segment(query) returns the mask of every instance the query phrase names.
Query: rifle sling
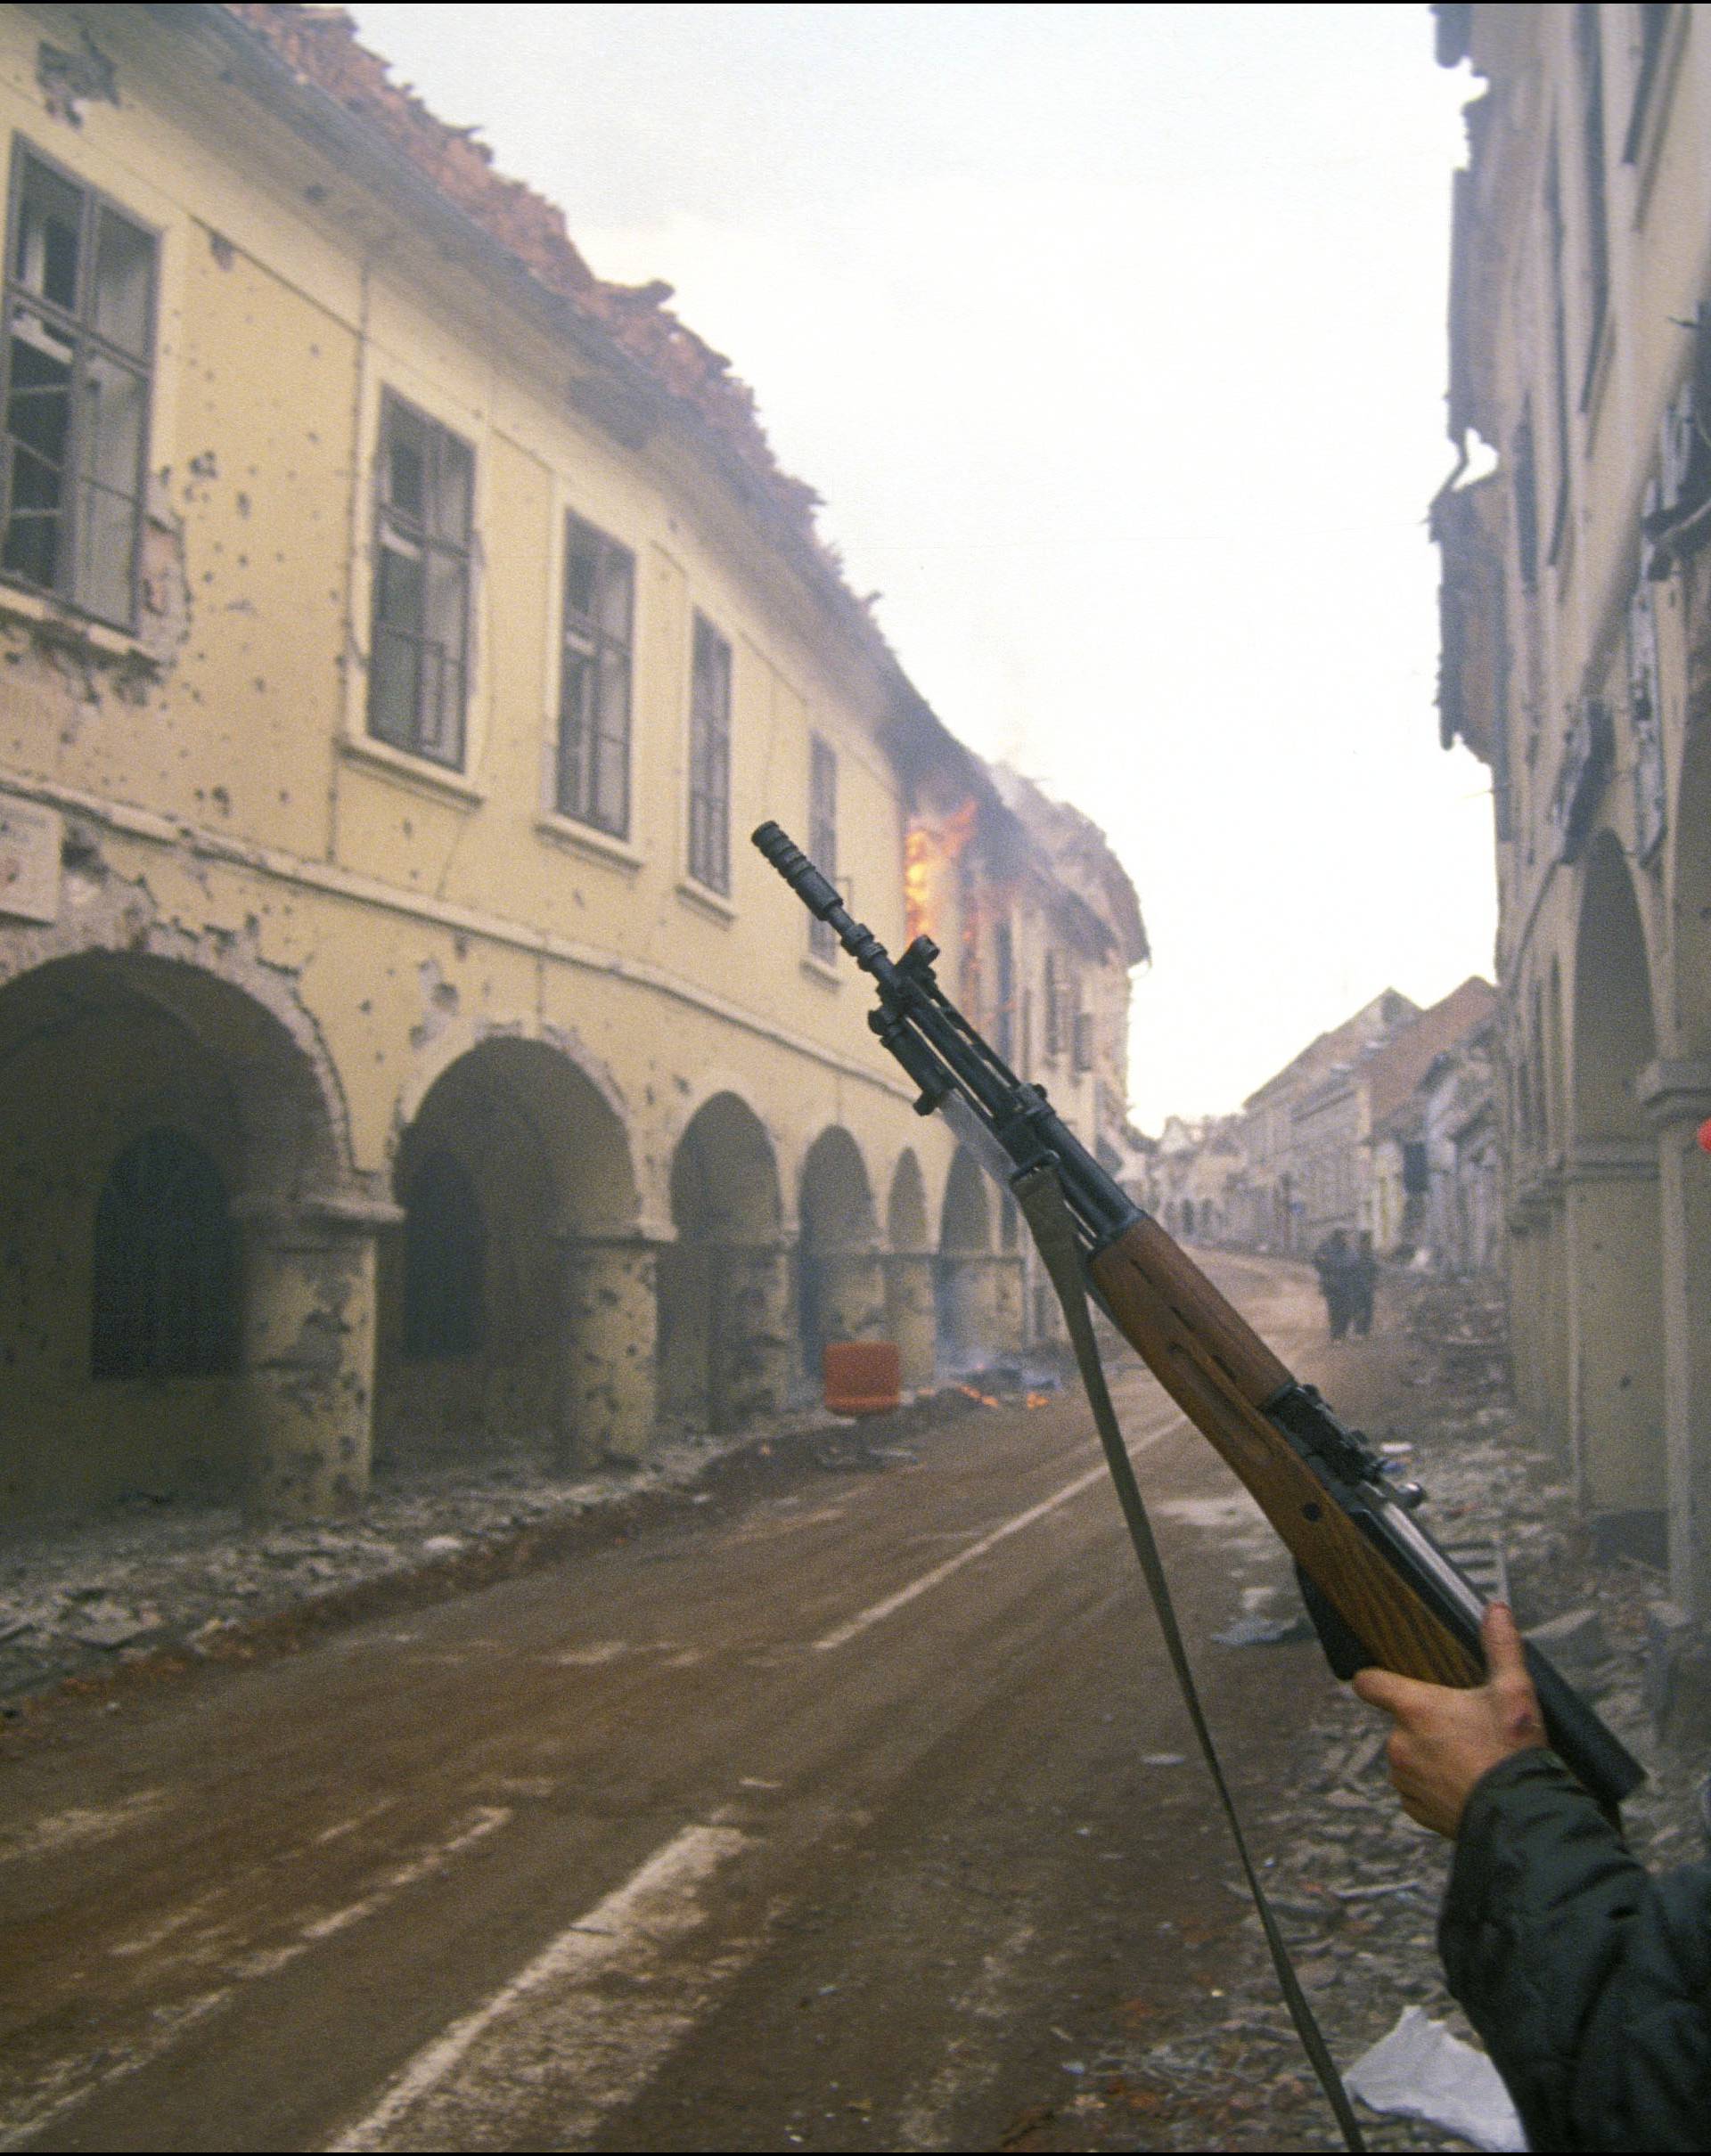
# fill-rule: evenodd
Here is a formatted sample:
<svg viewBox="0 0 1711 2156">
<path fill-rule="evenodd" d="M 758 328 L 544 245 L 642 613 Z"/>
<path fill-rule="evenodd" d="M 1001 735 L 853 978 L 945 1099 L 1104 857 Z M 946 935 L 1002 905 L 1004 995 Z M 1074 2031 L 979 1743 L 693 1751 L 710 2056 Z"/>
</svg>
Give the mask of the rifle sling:
<svg viewBox="0 0 1711 2156">
<path fill-rule="evenodd" d="M 1092 1323 L 1080 1249 L 1054 1166 L 1046 1163 L 1015 1178 L 1014 1189 L 1062 1308 L 1087 1395 L 1133 1545 L 1149 1591 L 1183 1702 L 1230 1831 L 1291 2021 L 1350 2152 L 1366 2147 L 1340 2076 L 1298 1980 L 1260 1882 L 1199 1695 L 1155 1539 L 1108 1388 Z"/>
</svg>

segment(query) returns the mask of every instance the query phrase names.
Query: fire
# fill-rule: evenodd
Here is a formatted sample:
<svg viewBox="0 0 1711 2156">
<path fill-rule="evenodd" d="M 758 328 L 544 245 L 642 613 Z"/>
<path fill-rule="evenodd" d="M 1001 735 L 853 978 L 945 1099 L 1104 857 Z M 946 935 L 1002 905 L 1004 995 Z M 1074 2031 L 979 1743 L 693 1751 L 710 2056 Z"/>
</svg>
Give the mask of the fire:
<svg viewBox="0 0 1711 2156">
<path fill-rule="evenodd" d="M 1053 1395 L 1048 1392 L 1030 1391 L 1026 1393 L 1024 1403 L 1026 1409 L 1030 1410 L 1045 1407 L 1052 1402 Z"/>
<path fill-rule="evenodd" d="M 982 1406 L 996 1408 L 1002 1404 L 996 1397 L 986 1394 L 970 1384 L 958 1383 L 954 1389 Z"/>
<path fill-rule="evenodd" d="M 955 863 L 972 834 L 978 805 L 972 796 L 936 826 L 918 822 L 908 830 L 905 843 L 905 891 L 907 940 L 933 934 L 936 917 L 936 884 L 944 870 Z"/>
</svg>

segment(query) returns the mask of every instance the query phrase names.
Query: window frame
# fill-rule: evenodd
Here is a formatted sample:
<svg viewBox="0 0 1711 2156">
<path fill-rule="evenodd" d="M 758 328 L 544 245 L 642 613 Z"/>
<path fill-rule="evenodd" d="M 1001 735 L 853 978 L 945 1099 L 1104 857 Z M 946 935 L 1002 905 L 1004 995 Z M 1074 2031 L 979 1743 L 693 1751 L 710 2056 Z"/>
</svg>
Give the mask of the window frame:
<svg viewBox="0 0 1711 2156">
<path fill-rule="evenodd" d="M 0 551 L 12 524 L 13 453 L 10 424 L 12 325 L 14 307 L 22 305 L 71 343 L 73 355 L 61 524 L 63 537 L 55 581 L 46 584 L 0 563 L 0 583 L 46 598 L 91 620 L 134 635 L 137 628 L 143 580 L 142 556 L 155 390 L 164 231 L 44 151 L 20 132 L 12 135 L 0 294 L 4 311 L 4 350 L 0 353 Z M 82 511 L 84 433 L 82 389 L 90 350 L 141 380 L 142 413 L 138 434 L 127 611 L 121 619 L 104 612 L 78 594 L 86 565 Z M 15 263 L 25 167 L 29 161 L 79 195 L 78 294 L 70 310 L 17 282 Z M 93 317 L 99 252 L 99 221 L 104 212 L 145 238 L 151 250 L 145 319 L 139 353 L 127 350 L 95 330 Z"/>
<path fill-rule="evenodd" d="M 1588 294 L 1586 354 L 1579 395 L 1579 409 L 1585 412 L 1591 405 L 1609 310 L 1610 285 L 1608 153 L 1601 6 L 1595 4 L 1576 4 L 1572 21 L 1578 104 L 1584 212 L 1586 219 L 1584 257 Z"/>
<path fill-rule="evenodd" d="M 365 739 L 398 755 L 413 758 L 460 775 L 467 771 L 471 696 L 478 461 L 476 445 L 389 384 L 381 384 L 376 425 L 372 486 L 372 512 L 368 657 L 364 718 Z M 424 744 L 422 652 L 436 641 L 424 630 L 414 633 L 384 625 L 381 613 L 385 559 L 389 550 L 407 559 L 406 547 L 415 547 L 422 565 L 423 617 L 427 612 L 430 566 L 435 556 L 454 559 L 460 566 L 462 584 L 461 638 L 457 666 L 460 681 L 454 755 Z M 434 453 L 421 518 L 413 521 L 389 501 L 390 427 L 397 415 L 405 415 L 428 431 Z M 376 708 L 381 632 L 384 625 L 393 636 L 413 641 L 417 652 L 411 738 L 405 741 L 381 729 Z M 442 439 L 458 444 L 469 458 L 465 536 L 461 549 L 436 529 L 435 495 L 442 478 Z M 387 548 L 389 520 L 407 545 Z"/>
<path fill-rule="evenodd" d="M 839 883 L 838 839 L 838 789 L 839 761 L 835 747 L 817 731 L 810 733 L 808 825 L 809 834 L 808 854 L 833 886 Z M 829 924 L 810 914 L 808 924 L 809 953 L 827 965 L 835 962 L 839 945 L 836 933 Z"/>
<path fill-rule="evenodd" d="M 562 561 L 561 566 L 556 727 L 553 766 L 553 813 L 622 843 L 630 841 L 634 799 L 634 694 L 635 682 L 637 559 L 634 551 L 574 510 L 564 510 Z M 567 698 L 573 675 L 573 656 L 577 669 L 585 668 L 592 680 L 593 722 L 582 747 L 576 788 L 567 788 Z M 573 626 L 570 586 L 571 566 L 579 533 L 595 542 L 596 585 L 593 615 L 581 615 Z M 601 693 L 610 657 L 621 652 L 625 681 L 621 738 L 603 734 Z M 615 821 L 601 813 L 599 751 L 602 741 L 620 739 L 619 779 L 622 798 Z M 606 619 L 606 578 L 612 564 L 621 564 L 628 577 L 625 634 L 621 641 L 610 631 Z M 573 655 L 572 645 L 577 636 L 583 641 Z"/>
<path fill-rule="evenodd" d="M 686 870 L 689 880 L 728 903 L 731 894 L 731 776 L 735 652 L 731 640 L 698 608 L 692 611 L 689 695 L 689 761 L 686 826 Z M 721 662 L 722 698 L 718 707 L 702 706 L 702 642 Z"/>
</svg>

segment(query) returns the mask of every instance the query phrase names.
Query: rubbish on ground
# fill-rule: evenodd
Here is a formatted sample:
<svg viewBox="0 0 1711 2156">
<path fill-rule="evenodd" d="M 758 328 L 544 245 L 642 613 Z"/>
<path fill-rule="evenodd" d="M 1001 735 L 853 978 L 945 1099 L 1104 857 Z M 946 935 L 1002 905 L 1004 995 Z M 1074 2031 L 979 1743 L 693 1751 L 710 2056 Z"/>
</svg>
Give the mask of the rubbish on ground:
<svg viewBox="0 0 1711 2156">
<path fill-rule="evenodd" d="M 1305 1613 L 1298 1612 L 1286 1617 L 1269 1617 L 1255 1614 L 1241 1617 L 1226 1629 L 1213 1635 L 1214 1640 L 1231 1648 L 1291 1644 L 1313 1638 L 1313 1625 Z"/>
<path fill-rule="evenodd" d="M 1599 1611 L 1590 1606 L 1569 1611 L 1543 1624 L 1528 1629 L 1527 1638 L 1555 1663 L 1578 1668 L 1591 1668 L 1605 1661 L 1610 1653 Z"/>
<path fill-rule="evenodd" d="M 1392 2029 L 1348 2069 L 1343 2077 L 1348 2090 L 1375 2112 L 1418 2119 L 1456 2135 L 1487 2152 L 1525 2152 L 1528 2145 L 1512 2101 L 1489 2057 L 1453 2036 L 1444 2024 L 1431 2020 L 1419 2006 L 1409 2005 Z"/>
</svg>

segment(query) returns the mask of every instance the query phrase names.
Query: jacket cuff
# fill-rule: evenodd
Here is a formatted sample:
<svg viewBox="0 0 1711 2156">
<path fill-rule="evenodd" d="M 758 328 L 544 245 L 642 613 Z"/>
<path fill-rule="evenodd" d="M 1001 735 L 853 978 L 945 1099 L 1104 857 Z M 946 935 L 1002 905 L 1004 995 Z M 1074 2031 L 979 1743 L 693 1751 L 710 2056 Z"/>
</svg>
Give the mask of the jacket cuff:
<svg viewBox="0 0 1711 2156">
<path fill-rule="evenodd" d="M 1469 1794 L 1457 1833 L 1450 1877 L 1440 1923 L 1453 1930 L 1478 1921 L 1506 1830 L 1521 1829 L 1551 1813 L 1560 1817 L 1564 1801 L 1582 1804 L 1600 1825 L 1607 1824 L 1595 1801 L 1552 1752 L 1538 1746 L 1512 1754 L 1486 1772 Z"/>
</svg>

